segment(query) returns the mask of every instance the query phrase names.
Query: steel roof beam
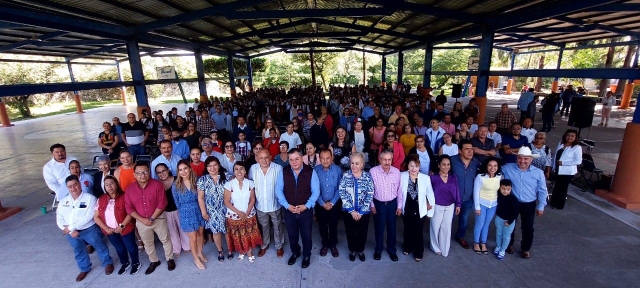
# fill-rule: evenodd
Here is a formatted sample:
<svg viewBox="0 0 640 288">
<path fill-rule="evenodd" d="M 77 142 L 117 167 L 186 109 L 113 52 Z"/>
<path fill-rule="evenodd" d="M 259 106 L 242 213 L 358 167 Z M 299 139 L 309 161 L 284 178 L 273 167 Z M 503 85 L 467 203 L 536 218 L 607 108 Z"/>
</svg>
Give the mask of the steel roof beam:
<svg viewBox="0 0 640 288">
<path fill-rule="evenodd" d="M 11 44 L 3 46 L 0 46 L 0 53 L 8 51 L 17 48 L 29 45 L 32 45 L 37 42 L 40 41 L 51 39 L 67 34 L 66 32 L 51 32 L 53 33 L 49 33 L 41 35 L 35 39 L 30 39 L 21 41 Z"/>
<path fill-rule="evenodd" d="M 293 39 L 314 38 L 338 38 L 357 37 L 361 37 L 370 34 L 366 32 L 322 32 L 320 33 L 292 33 L 270 34 L 261 34 L 257 36 L 263 39 Z"/>
<path fill-rule="evenodd" d="M 293 41 L 291 40 L 277 40 L 279 41 L 274 41 L 270 43 L 263 44 L 245 48 L 238 50 L 232 52 L 237 53 L 245 53 L 250 51 L 257 50 L 270 47 L 275 47 L 281 44 L 287 43 Z"/>
<path fill-rule="evenodd" d="M 143 24 L 138 25 L 134 27 L 135 34 L 143 33 L 160 29 L 164 27 L 175 25 L 181 23 L 191 22 L 202 18 L 214 16 L 221 16 L 225 17 L 237 12 L 235 10 L 246 7 L 258 5 L 264 3 L 274 1 L 272 0 L 238 0 L 195 11 L 188 12 L 178 15 Z"/>
<path fill-rule="evenodd" d="M 331 20 L 327 19 L 319 18 L 312 21 L 321 24 L 326 25 L 330 25 L 344 28 L 357 30 L 365 32 L 392 36 L 419 41 L 424 41 L 425 39 L 421 37 L 417 36 L 393 31 L 389 31 L 382 29 L 354 24 L 346 23 L 338 21 Z"/>
<path fill-rule="evenodd" d="M 611 3 L 613 4 L 609 4 L 594 8 L 592 12 L 635 12 L 640 11 L 640 4 L 638 3 Z"/>
<path fill-rule="evenodd" d="M 293 27 L 310 23 L 314 21 L 314 19 L 310 19 L 306 18 L 308 19 L 303 19 L 298 21 L 290 22 L 285 24 L 279 25 L 272 27 L 250 32 L 240 34 L 223 38 L 221 38 L 209 41 L 204 44 L 206 46 L 211 46 L 226 43 L 232 41 L 240 40 L 245 38 L 258 36 L 262 34 L 265 34 Z"/>
<path fill-rule="evenodd" d="M 564 27 L 560 28 L 554 27 L 547 27 L 525 28 L 513 28 L 501 30 L 497 33 L 503 34 L 524 33 L 569 33 L 584 32 L 588 32 L 592 30 L 592 29 L 588 27 L 573 26 L 571 27 Z M 556 25 L 558 24 L 553 24 Z"/>
<path fill-rule="evenodd" d="M 400 48 L 400 47 L 393 46 L 389 45 L 371 42 L 369 42 L 361 40 L 348 39 L 343 41 L 348 41 L 353 43 L 354 44 L 355 44 L 372 47 L 380 48 L 390 50 L 396 50 Z M 340 39 L 334 39 L 337 40 L 342 40 Z"/>
<path fill-rule="evenodd" d="M 358 17 L 381 16 L 387 16 L 393 14 L 395 11 L 391 9 L 381 8 L 349 8 L 345 9 L 310 9 L 288 10 L 272 10 L 250 11 L 237 11 L 223 16 L 230 20 L 259 20 L 272 19 L 295 18 L 311 18 L 334 17 Z"/>
<path fill-rule="evenodd" d="M 558 43 L 551 41 L 525 35 L 515 34 L 511 34 L 507 35 L 507 36 L 515 38 L 519 40 L 536 42 L 552 46 L 563 47 L 564 45 L 565 44 Z M 499 40 L 495 40 L 498 41 L 503 40 L 501 39 Z"/>
<path fill-rule="evenodd" d="M 278 45 L 278 47 L 285 49 L 306 48 L 330 48 L 347 47 L 351 47 L 356 44 L 354 43 L 335 43 L 315 42 L 311 42 L 307 43 L 301 44 L 296 44 Z"/>
<path fill-rule="evenodd" d="M 262 57 L 269 55 L 278 53 L 283 52 L 285 51 L 279 48 L 276 50 L 275 50 L 259 53 L 255 54 L 250 56 L 250 60 L 251 59 Z"/>
<path fill-rule="evenodd" d="M 638 37 L 640 38 L 640 32 L 636 32 L 628 30 L 601 24 L 590 23 L 586 21 L 579 19 L 572 18 L 564 16 L 555 17 L 555 19 L 565 22 L 574 24 L 589 27 L 593 30 L 601 30 L 615 33 L 627 36 Z"/>
<path fill-rule="evenodd" d="M 336 49 L 318 50 L 314 50 L 310 49 L 312 50 L 288 50 L 284 51 L 285 53 L 292 54 L 307 54 L 312 52 L 315 53 L 321 53 L 340 52 L 346 52 L 349 50 L 345 49 Z"/>
<path fill-rule="evenodd" d="M 486 19 L 482 16 L 456 10 L 452 10 L 436 7 L 432 5 L 428 5 L 406 2 L 403 0 L 362 0 L 365 2 L 384 6 L 388 10 L 394 9 L 434 16 L 449 19 L 468 22 L 482 22 Z"/>
<path fill-rule="evenodd" d="M 81 58 L 100 53 L 108 52 L 124 45 L 124 43 L 122 44 L 115 44 L 97 49 L 91 50 L 74 56 L 68 57 L 66 58 L 70 61 Z"/>
<path fill-rule="evenodd" d="M 34 41 L 30 45 L 41 47 L 51 47 L 72 46 L 98 45 L 118 44 L 119 43 L 124 44 L 124 41 L 120 40 L 108 39 L 87 39 L 89 40 L 84 40 L 62 41 L 56 41 L 46 42 Z"/>
</svg>

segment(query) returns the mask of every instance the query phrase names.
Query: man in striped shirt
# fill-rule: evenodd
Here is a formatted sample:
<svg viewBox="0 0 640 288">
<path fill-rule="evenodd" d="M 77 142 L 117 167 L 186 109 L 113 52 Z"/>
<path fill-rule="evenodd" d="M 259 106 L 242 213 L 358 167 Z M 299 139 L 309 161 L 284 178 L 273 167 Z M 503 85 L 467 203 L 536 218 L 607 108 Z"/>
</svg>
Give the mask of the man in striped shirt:
<svg viewBox="0 0 640 288">
<path fill-rule="evenodd" d="M 268 150 L 262 149 L 257 153 L 258 163 L 253 165 L 249 171 L 249 178 L 254 181 L 255 189 L 257 215 L 262 231 L 262 235 L 263 243 L 257 257 L 264 256 L 269 246 L 271 240 L 270 235 L 271 226 L 273 226 L 274 240 L 278 258 L 282 258 L 284 254 L 284 236 L 283 217 L 281 207 L 277 199 L 275 191 L 276 182 L 282 173 L 282 166 L 275 163 L 271 162 L 271 156 Z"/>
<path fill-rule="evenodd" d="M 392 166 L 393 156 L 393 151 L 389 150 L 383 150 L 379 155 L 380 165 L 372 168 L 370 172 L 374 182 L 374 195 L 371 210 L 374 220 L 374 224 L 376 245 L 374 255 L 374 260 L 380 260 L 384 244 L 385 223 L 387 227 L 387 251 L 392 261 L 396 262 L 398 259 L 396 252 L 396 216 L 401 215 L 403 202 L 400 184 L 400 171 L 396 168 Z"/>
</svg>

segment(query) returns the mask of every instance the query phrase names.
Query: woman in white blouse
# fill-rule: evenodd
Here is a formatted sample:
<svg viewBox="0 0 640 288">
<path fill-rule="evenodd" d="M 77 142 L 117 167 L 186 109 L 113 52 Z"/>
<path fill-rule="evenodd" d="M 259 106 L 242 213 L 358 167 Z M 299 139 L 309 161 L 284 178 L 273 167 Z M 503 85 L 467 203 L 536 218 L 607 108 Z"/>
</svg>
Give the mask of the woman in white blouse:
<svg viewBox="0 0 640 288">
<path fill-rule="evenodd" d="M 452 135 L 445 133 L 443 136 L 443 140 L 444 142 L 442 146 L 440 147 L 438 155 L 443 155 L 454 156 L 458 154 L 459 150 L 458 151 L 458 146 L 452 143 Z"/>
<path fill-rule="evenodd" d="M 613 107 L 616 103 L 616 99 L 613 95 L 613 92 L 609 91 L 606 95 L 607 96 L 602 99 L 602 110 L 601 123 L 598 125 L 601 126 L 607 127 L 611 112 Z"/>
<path fill-rule="evenodd" d="M 354 130 L 350 132 L 350 137 L 353 141 L 356 152 L 362 153 L 364 155 L 365 163 L 368 163 L 369 161 L 368 153 L 364 152 L 365 147 L 368 147 L 368 139 L 366 133 L 363 129 L 363 124 L 361 118 L 356 118 L 356 121 L 354 125 Z"/>
<path fill-rule="evenodd" d="M 424 223 L 427 217 L 433 217 L 435 201 L 434 193 L 429 176 L 420 172 L 420 157 L 416 154 L 411 154 L 406 159 L 408 170 L 401 173 L 401 186 L 404 202 L 402 206 L 403 210 L 404 237 L 403 250 L 404 256 L 412 253 L 416 262 L 420 262 L 423 257 L 424 245 L 424 236 L 423 238 Z"/>
<path fill-rule="evenodd" d="M 220 163 L 227 172 L 227 179 L 233 178 L 233 167 L 235 162 L 241 161 L 241 156 L 235 152 L 235 144 L 231 141 L 227 141 L 224 145 L 223 155 L 219 156 Z"/>
<path fill-rule="evenodd" d="M 582 149 L 579 143 L 577 130 L 572 129 L 568 129 L 564 134 L 561 142 L 556 149 L 555 158 L 553 162 L 553 172 L 555 176 L 555 183 L 552 195 L 550 201 L 550 205 L 552 209 L 563 209 L 565 204 L 569 184 L 577 172 L 577 165 L 582 164 Z"/>
<path fill-rule="evenodd" d="M 473 197 L 474 201 L 475 211 L 474 241 L 473 250 L 478 254 L 488 255 L 488 250 L 486 243 L 490 226 L 497 209 L 497 203 L 498 191 L 500 188 L 501 172 L 499 163 L 496 158 L 488 158 L 480 168 L 481 173 L 477 175 L 474 181 Z"/>
<path fill-rule="evenodd" d="M 226 217 L 226 237 L 228 249 L 230 255 L 235 251 L 239 252 L 238 260 L 242 261 L 247 253 L 250 264 L 255 261 L 255 257 L 252 252 L 252 248 L 262 244 L 262 239 L 258 228 L 255 205 L 256 200 L 254 187 L 254 182 L 244 178 L 247 174 L 242 162 L 237 162 L 233 166 L 234 179 L 227 182 L 224 186 L 224 203 L 227 208 Z"/>
</svg>

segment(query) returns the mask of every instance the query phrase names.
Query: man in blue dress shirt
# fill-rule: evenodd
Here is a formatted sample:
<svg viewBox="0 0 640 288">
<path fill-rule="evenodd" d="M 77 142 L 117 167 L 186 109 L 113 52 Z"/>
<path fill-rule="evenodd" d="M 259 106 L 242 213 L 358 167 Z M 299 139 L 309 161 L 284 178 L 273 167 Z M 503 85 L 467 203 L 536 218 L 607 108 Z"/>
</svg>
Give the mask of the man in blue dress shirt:
<svg viewBox="0 0 640 288">
<path fill-rule="evenodd" d="M 473 146 L 470 140 L 462 139 L 458 144 L 459 154 L 451 157 L 451 170 L 458 180 L 458 189 L 460 193 L 461 205 L 461 209 L 458 215 L 458 226 L 455 239 L 464 249 L 469 249 L 469 245 L 464 238 L 468 224 L 468 216 L 474 208 L 473 189 L 474 191 L 474 182 L 478 169 L 481 164 L 474 156 Z"/>
<path fill-rule="evenodd" d="M 540 155 L 532 153 L 529 147 L 521 147 L 517 153 L 517 163 L 511 163 L 503 166 L 502 171 L 505 178 L 512 181 L 512 192 L 520 202 L 518 208 L 521 219 L 522 238 L 521 245 L 521 258 L 530 258 L 530 251 L 534 236 L 534 224 L 535 216 L 542 216 L 547 202 L 547 197 L 548 193 L 544 173 L 541 169 L 531 165 L 534 158 L 538 158 Z M 511 236 L 509 246 L 506 250 L 507 253 L 513 254 L 512 246 L 515 238 L 515 229 Z"/>
<path fill-rule="evenodd" d="M 321 164 L 313 167 L 318 176 L 320 183 L 320 195 L 317 200 L 315 206 L 315 214 L 318 221 L 318 225 L 322 242 L 322 247 L 319 254 L 324 257 L 327 253 L 329 248 L 333 257 L 339 257 L 339 253 L 336 247 L 337 241 L 337 227 L 340 213 L 342 209 L 342 204 L 338 189 L 339 184 L 343 174 L 342 169 L 333 163 L 333 154 L 329 149 L 325 149 L 320 152 L 320 160 Z"/>
<path fill-rule="evenodd" d="M 183 134 L 179 132 L 174 130 L 173 132 L 172 130 L 172 154 L 177 156 L 181 159 L 189 159 L 190 153 L 190 149 L 186 140 L 182 139 Z"/>
<path fill-rule="evenodd" d="M 310 265 L 310 260 L 312 244 L 312 231 L 313 213 L 311 209 L 314 207 L 320 193 L 318 176 L 314 170 L 309 165 L 304 165 L 302 160 L 303 154 L 299 149 L 295 148 L 288 152 L 290 165 L 283 168 L 283 172 L 276 182 L 276 193 L 279 203 L 285 208 L 284 213 L 284 218 L 292 254 L 288 261 L 288 265 L 293 265 L 301 254 L 301 248 L 299 244 L 299 238 L 302 238 L 302 268 L 306 268 Z"/>
</svg>

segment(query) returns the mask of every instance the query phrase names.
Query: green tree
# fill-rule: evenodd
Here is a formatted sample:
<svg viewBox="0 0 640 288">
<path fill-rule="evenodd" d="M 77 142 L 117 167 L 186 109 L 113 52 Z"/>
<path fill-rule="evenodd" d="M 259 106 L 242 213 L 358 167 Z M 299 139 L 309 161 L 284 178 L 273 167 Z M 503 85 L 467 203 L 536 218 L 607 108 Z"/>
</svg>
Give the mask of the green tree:
<svg viewBox="0 0 640 288">
<path fill-rule="evenodd" d="M 61 82 L 64 81 L 57 71 L 59 69 L 63 68 L 61 64 L 37 64 L 27 63 L 11 62 L 0 65 L 0 85 L 6 85 L 29 84 L 37 84 Z M 29 106 L 34 104 L 29 94 L 11 97 L 6 97 L 2 100 L 9 106 L 18 110 L 21 116 L 25 118 L 29 118 L 33 116 Z"/>
<path fill-rule="evenodd" d="M 228 76 L 229 72 L 227 64 L 227 58 L 213 57 L 215 58 L 208 58 L 203 60 L 205 74 L 211 78 L 217 78 L 218 82 L 222 84 L 229 85 Z M 233 59 L 234 75 L 237 76 L 248 76 L 247 62 L 239 59 Z M 252 69 L 253 73 L 260 73 L 266 71 L 266 59 L 262 58 L 251 59 Z M 248 90 L 248 79 L 235 79 L 236 88 L 239 88 L 244 92 Z"/>
<path fill-rule="evenodd" d="M 467 69 L 468 60 L 472 53 L 473 49 L 462 49 L 458 50 L 444 49 L 439 49 L 433 51 L 432 71 L 466 71 Z M 432 86 L 442 87 L 450 83 L 450 80 L 454 80 L 453 75 L 434 75 L 433 78 Z"/>
<path fill-rule="evenodd" d="M 320 76 L 322 84 L 322 86 L 325 90 L 328 90 L 328 82 L 330 75 L 330 70 L 335 69 L 336 59 L 339 53 L 335 52 L 327 52 L 323 53 L 314 53 L 314 65 L 316 77 Z M 301 54 L 294 54 L 293 58 L 295 62 L 301 63 L 308 63 L 305 65 L 310 65 L 310 54 L 303 53 Z M 316 79 L 312 79 L 312 81 L 317 82 Z"/>
</svg>

